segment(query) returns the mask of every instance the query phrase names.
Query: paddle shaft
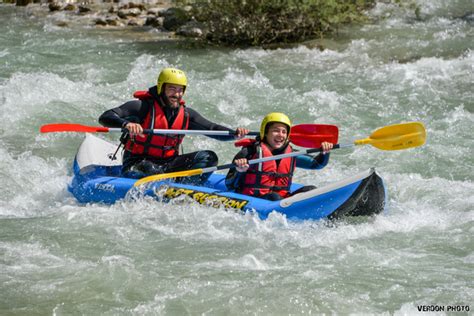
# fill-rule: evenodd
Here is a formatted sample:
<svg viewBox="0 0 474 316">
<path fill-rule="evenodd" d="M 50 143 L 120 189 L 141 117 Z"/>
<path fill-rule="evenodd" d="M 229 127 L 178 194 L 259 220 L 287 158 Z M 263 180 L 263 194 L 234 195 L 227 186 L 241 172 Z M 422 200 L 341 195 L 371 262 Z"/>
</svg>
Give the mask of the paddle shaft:
<svg viewBox="0 0 474 316">
<path fill-rule="evenodd" d="M 309 148 L 316 148 L 321 146 L 321 142 L 325 141 L 333 143 L 337 143 L 338 137 L 338 129 L 336 125 L 318 124 L 300 124 L 292 127 L 290 135 L 290 141 L 297 146 Z M 114 132 L 128 132 L 123 128 L 113 128 L 98 126 L 92 126 L 70 123 L 54 123 L 41 126 L 40 133 L 63 132 L 103 133 Z M 198 130 L 154 129 L 144 129 L 143 134 L 160 134 L 164 135 L 168 134 L 193 135 L 222 136 L 232 138 L 236 136 L 236 131 L 232 130 Z M 250 132 L 245 136 L 257 136 L 260 132 Z"/>
<path fill-rule="evenodd" d="M 204 130 L 185 130 L 163 129 L 144 129 L 142 133 L 149 134 L 170 134 L 193 135 L 198 135 L 221 136 L 235 136 L 237 131 L 224 131 L 212 130 L 208 131 Z M 117 128 L 110 128 L 104 127 L 102 131 L 102 127 L 97 129 L 97 132 L 127 132 L 127 129 Z M 259 134 L 258 132 L 249 132 L 247 135 L 255 136 Z"/>
<path fill-rule="evenodd" d="M 269 161 L 282 159 L 292 157 L 319 152 L 322 152 L 322 148 L 312 148 L 314 149 L 309 149 L 301 151 L 296 151 L 291 153 L 278 155 L 255 159 L 249 160 L 248 163 L 250 165 Z M 232 168 L 237 166 L 232 163 L 213 167 L 211 167 L 201 169 L 202 173 L 214 172 L 214 171 L 227 169 Z M 355 144 L 335 144 L 332 149 L 345 148 L 355 146 Z"/>
<path fill-rule="evenodd" d="M 97 126 L 90 126 L 72 123 L 55 123 L 51 124 L 47 124 L 40 127 L 40 133 L 61 132 L 78 132 L 91 133 L 95 132 L 99 133 L 118 132 L 127 132 L 126 128 L 116 128 Z M 319 124 L 301 124 L 293 126 L 290 135 L 293 134 L 300 138 L 307 137 L 322 137 L 326 138 L 331 137 L 333 143 L 337 142 L 338 129 L 335 125 Z M 200 135 L 223 136 L 235 136 L 237 131 L 233 130 L 229 131 L 225 130 L 187 130 L 165 129 L 144 129 L 142 133 L 149 134 L 163 134 Z M 248 136 L 255 136 L 259 135 L 259 132 L 249 132 Z"/>
</svg>

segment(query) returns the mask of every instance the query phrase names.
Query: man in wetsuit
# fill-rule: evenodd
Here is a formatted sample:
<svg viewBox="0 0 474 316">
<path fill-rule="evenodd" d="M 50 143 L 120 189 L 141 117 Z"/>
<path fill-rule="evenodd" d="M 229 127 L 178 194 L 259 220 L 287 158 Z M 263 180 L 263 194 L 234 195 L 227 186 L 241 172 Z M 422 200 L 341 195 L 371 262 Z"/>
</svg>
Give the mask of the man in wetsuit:
<svg viewBox="0 0 474 316">
<path fill-rule="evenodd" d="M 120 127 L 126 129 L 128 133 L 124 140 L 125 149 L 123 157 L 122 175 L 126 177 L 139 178 L 159 173 L 164 173 L 216 166 L 219 158 L 213 151 L 205 150 L 179 155 L 179 146 L 183 140 L 184 136 L 175 134 L 169 135 L 143 134 L 144 129 L 222 130 L 227 131 L 234 130 L 211 122 L 203 117 L 196 111 L 186 106 L 182 98 L 187 85 L 187 79 L 184 73 L 180 70 L 172 68 L 164 68 L 158 76 L 157 85 L 150 88 L 146 91 L 138 91 L 133 94 L 138 100 L 128 101 L 120 106 L 104 112 L 99 118 L 99 122 L 106 127 Z M 209 178 L 210 172 L 197 176 L 182 178 L 180 182 L 198 184 L 205 182 Z M 236 128 L 236 137 L 241 138 L 250 131 L 243 128 Z M 232 140 L 227 136 L 211 136 L 219 140 Z"/>
</svg>

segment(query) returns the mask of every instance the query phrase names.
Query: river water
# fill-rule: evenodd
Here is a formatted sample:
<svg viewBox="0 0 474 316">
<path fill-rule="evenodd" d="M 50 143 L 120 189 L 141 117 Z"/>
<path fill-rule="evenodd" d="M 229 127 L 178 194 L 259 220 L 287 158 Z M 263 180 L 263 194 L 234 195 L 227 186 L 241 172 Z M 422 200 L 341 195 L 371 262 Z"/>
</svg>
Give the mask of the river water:
<svg viewBox="0 0 474 316">
<path fill-rule="evenodd" d="M 465 311 L 474 309 L 474 220 L 473 124 L 474 118 L 474 22 L 472 1 L 420 1 L 422 19 L 417 21 L 411 13 L 393 11 L 387 4 L 378 5 L 370 14 L 388 17 L 377 24 L 341 31 L 338 41 L 325 41 L 326 51 L 304 47 L 271 50 L 196 48 L 168 41 L 155 41 L 159 34 L 54 26 L 60 15 L 41 20 L 29 15 L 27 9 L 0 5 L 0 183 L 0 315 L 82 315 L 201 314 L 212 315 L 269 314 L 416 314 L 421 309 L 449 312 L 452 307 Z M 427 129 L 427 143 L 422 147 L 399 151 L 381 151 L 370 146 L 334 151 L 328 166 L 320 171 L 298 170 L 294 178 L 301 183 L 323 185 L 374 166 L 386 183 L 389 196 L 387 212 L 371 218 L 335 222 L 293 222 L 276 213 L 264 222 L 251 214 L 242 215 L 195 205 L 163 205 L 151 200 L 123 201 L 111 206 L 99 204 L 79 205 L 67 190 L 74 155 L 83 138 L 81 134 L 39 134 L 39 126 L 62 121 L 96 126 L 98 116 L 105 110 L 130 99 L 133 92 L 153 85 L 159 69 L 168 66 L 182 68 L 188 75 L 187 103 L 211 120 L 233 127 L 244 126 L 256 131 L 264 114 L 276 110 L 288 113 L 295 124 L 324 123 L 339 125 L 341 144 L 366 137 L 378 127 L 408 121 L 422 121 Z M 229 163 L 237 149 L 231 143 L 195 136 L 184 141 L 185 152 L 207 147 L 217 152 L 221 163 Z M 102 135 L 106 139 L 115 140 L 113 135 Z"/>
</svg>

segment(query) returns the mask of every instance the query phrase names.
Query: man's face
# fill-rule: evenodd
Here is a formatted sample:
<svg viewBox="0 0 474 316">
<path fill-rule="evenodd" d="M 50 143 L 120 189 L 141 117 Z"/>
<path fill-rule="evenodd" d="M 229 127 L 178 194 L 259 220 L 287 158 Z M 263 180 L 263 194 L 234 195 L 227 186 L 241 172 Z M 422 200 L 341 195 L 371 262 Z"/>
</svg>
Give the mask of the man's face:
<svg viewBox="0 0 474 316">
<path fill-rule="evenodd" d="M 168 99 L 170 104 L 172 108 L 176 108 L 179 107 L 181 99 L 184 93 L 184 86 L 181 85 L 167 84 L 165 86 L 165 94 Z"/>
</svg>

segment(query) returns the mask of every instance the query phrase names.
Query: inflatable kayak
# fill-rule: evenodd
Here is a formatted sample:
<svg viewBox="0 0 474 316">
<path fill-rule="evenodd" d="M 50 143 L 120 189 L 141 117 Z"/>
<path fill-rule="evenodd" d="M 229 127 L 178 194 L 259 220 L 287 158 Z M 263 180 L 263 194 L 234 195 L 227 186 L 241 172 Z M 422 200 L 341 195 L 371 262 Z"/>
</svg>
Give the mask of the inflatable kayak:
<svg viewBox="0 0 474 316">
<path fill-rule="evenodd" d="M 229 191 L 225 185 L 225 175 L 219 174 L 212 174 L 208 181 L 202 186 L 188 185 L 176 183 L 169 179 L 150 183 L 142 186 L 134 187 L 135 179 L 120 177 L 121 163 L 121 157 L 112 158 L 117 146 L 91 134 L 87 134 L 76 155 L 74 163 L 74 176 L 68 190 L 82 203 L 113 203 L 121 199 L 128 198 L 132 199 L 143 196 L 152 196 L 161 202 L 182 203 L 187 201 L 191 203 L 195 202 L 212 207 L 230 209 L 243 212 L 250 211 L 256 212 L 263 220 L 273 211 L 282 213 L 290 220 L 316 220 L 324 218 L 334 219 L 344 216 L 369 216 L 383 212 L 386 202 L 386 191 L 382 180 L 377 174 L 373 168 L 334 183 L 278 201 L 270 201 Z M 293 191 L 301 187 L 301 184 L 293 183 L 291 189 Z"/>
</svg>

